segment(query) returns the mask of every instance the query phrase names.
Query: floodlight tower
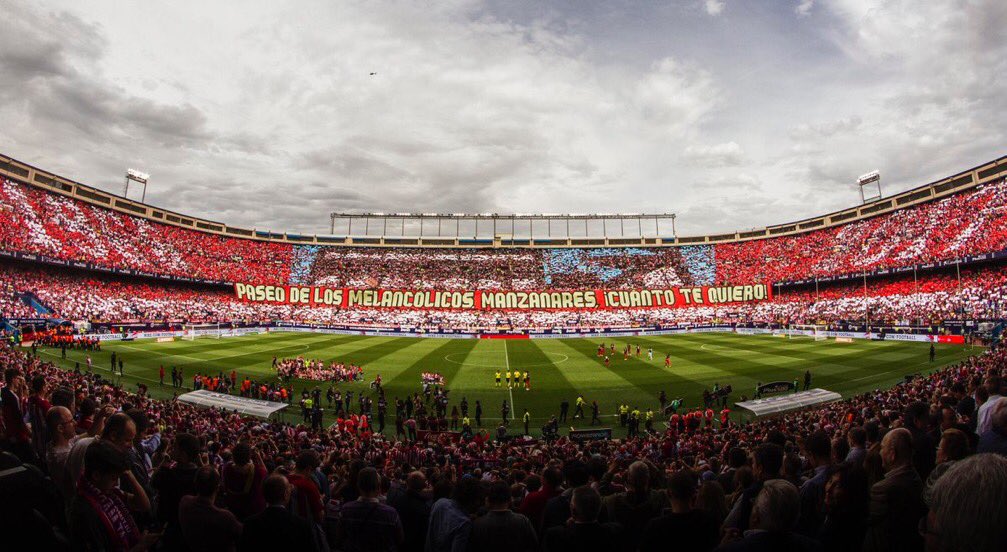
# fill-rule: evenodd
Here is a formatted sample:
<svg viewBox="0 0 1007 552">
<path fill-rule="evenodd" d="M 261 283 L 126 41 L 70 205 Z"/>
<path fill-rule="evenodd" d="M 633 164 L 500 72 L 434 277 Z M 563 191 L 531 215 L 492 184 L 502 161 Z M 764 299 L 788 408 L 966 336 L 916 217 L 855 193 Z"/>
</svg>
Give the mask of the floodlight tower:
<svg viewBox="0 0 1007 552">
<path fill-rule="evenodd" d="M 880 173 L 877 169 L 861 176 L 856 180 L 859 188 L 863 204 L 881 199 L 882 195 L 880 183 Z M 864 190 L 865 186 L 871 187 L 871 192 L 866 196 Z M 872 184 L 876 186 L 876 195 L 874 192 Z"/>
<path fill-rule="evenodd" d="M 150 175 L 140 171 L 132 169 L 127 169 L 125 178 L 124 197 L 128 196 L 128 189 L 130 181 L 134 181 L 143 185 L 143 190 L 141 200 L 142 204 L 145 200 L 145 196 L 147 184 Z"/>
</svg>

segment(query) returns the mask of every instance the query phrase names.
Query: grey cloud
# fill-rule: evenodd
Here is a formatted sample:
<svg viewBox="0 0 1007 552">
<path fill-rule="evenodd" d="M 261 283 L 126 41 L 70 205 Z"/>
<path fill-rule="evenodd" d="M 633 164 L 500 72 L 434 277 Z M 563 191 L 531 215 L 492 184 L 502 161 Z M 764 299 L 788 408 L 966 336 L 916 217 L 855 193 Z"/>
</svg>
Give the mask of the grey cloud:
<svg viewBox="0 0 1007 552">
<path fill-rule="evenodd" d="M 744 152 L 742 147 L 737 143 L 733 141 L 707 146 L 701 146 L 691 145 L 685 148 L 684 153 L 685 158 L 695 163 L 700 166 L 709 167 L 721 167 L 736 166 L 742 164 L 744 157 Z"/>
<path fill-rule="evenodd" d="M 790 137 L 796 140 L 821 139 L 857 131 L 863 123 L 862 118 L 856 115 L 851 116 L 819 123 L 803 123 L 792 128 L 790 132 Z"/>
<path fill-rule="evenodd" d="M 916 6 L 871 0 L 816 0 L 808 18 L 795 16 L 795 0 L 782 8 L 731 3 L 719 18 L 708 17 L 700 0 L 668 11 L 636 3 L 634 18 L 620 16 L 621 26 L 606 28 L 607 18 L 620 5 L 571 3 L 535 10 L 542 15 L 515 22 L 478 0 L 419 5 L 411 2 L 308 3 L 295 13 L 268 2 L 205 5 L 205 18 L 215 21 L 222 38 L 206 51 L 185 50 L 193 32 L 182 9 L 145 28 L 140 8 L 53 0 L 66 8 L 46 11 L 25 3 L 12 3 L 0 45 L 0 135 L 8 154 L 119 193 L 121 173 L 128 162 L 154 174 L 147 198 L 159 206 L 241 226 L 297 231 L 327 231 L 329 211 L 413 211 L 546 212 L 678 211 L 681 232 L 722 231 L 793 220 L 854 204 L 859 199 L 851 180 L 866 170 L 881 168 L 886 191 L 921 183 L 1003 153 L 1007 60 L 1002 34 L 1007 8 L 994 0 Z M 159 53 L 159 62 L 140 68 L 126 67 L 124 20 L 131 16 L 152 44 L 178 44 Z M 724 30 L 726 20 L 739 9 L 757 10 L 746 27 Z M 135 82 L 119 80 L 135 71 Z"/>
</svg>

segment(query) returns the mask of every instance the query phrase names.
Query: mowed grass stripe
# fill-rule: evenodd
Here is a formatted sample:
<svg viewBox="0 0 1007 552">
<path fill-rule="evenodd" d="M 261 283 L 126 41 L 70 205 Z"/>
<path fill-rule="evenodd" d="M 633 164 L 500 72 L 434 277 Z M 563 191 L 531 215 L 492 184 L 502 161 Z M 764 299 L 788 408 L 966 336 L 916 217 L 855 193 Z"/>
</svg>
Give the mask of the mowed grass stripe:
<svg viewBox="0 0 1007 552">
<path fill-rule="evenodd" d="M 416 363 L 418 358 L 424 357 L 434 350 L 443 345 L 442 340 L 434 339 L 416 339 L 416 344 L 406 348 L 397 350 L 373 360 L 365 366 L 365 379 L 372 380 L 376 375 L 381 374 L 383 382 L 389 382 Z"/>
<path fill-rule="evenodd" d="M 501 340 L 473 340 L 475 346 L 465 353 L 448 353 L 445 366 L 453 366 L 454 373 L 450 383 L 452 403 L 457 403 L 464 397 L 470 404 L 470 416 L 475 424 L 474 414 L 476 401 L 480 402 L 483 407 L 482 427 L 494 427 L 500 423 L 501 419 L 500 415 L 502 402 L 506 400 L 511 404 L 511 396 L 519 391 L 508 389 L 505 378 L 510 353 L 504 349 L 505 343 Z M 501 373 L 501 386 L 496 388 L 495 379 L 496 371 Z M 536 377 L 532 371 L 532 383 L 536 384 Z M 520 403 L 516 396 L 514 401 Z M 514 416 L 513 407 L 510 414 Z"/>
<path fill-rule="evenodd" d="M 765 353 L 777 357 L 791 358 L 800 362 L 814 361 L 820 365 L 833 365 L 855 367 L 859 365 L 859 356 L 851 357 L 857 363 L 852 365 L 850 352 L 862 351 L 870 347 L 875 358 L 891 360 L 904 357 L 903 353 L 898 351 L 900 343 L 890 342 L 875 343 L 870 346 L 860 342 L 841 344 L 831 340 L 825 341 L 816 341 L 811 338 L 784 339 L 767 336 L 756 336 L 758 339 L 748 339 L 744 336 L 733 334 L 722 334 L 720 339 L 726 343 L 718 343 L 716 347 L 729 347 L 739 343 L 741 348 L 748 351 Z M 693 334 L 684 338 L 693 337 L 699 334 Z"/>
<path fill-rule="evenodd" d="M 505 398 L 508 394 L 503 378 L 506 372 L 507 358 L 501 343 L 491 340 L 473 340 L 472 347 L 464 352 L 453 352 L 446 354 L 441 364 L 451 372 L 451 386 L 467 393 L 475 393 L 500 400 L 496 395 L 502 394 Z M 495 388 L 495 375 L 498 371 L 501 375 L 501 388 Z"/>
<path fill-rule="evenodd" d="M 160 343 L 145 341 L 106 344 L 102 352 L 68 351 L 68 361 L 59 361 L 59 350 L 42 350 L 42 354 L 69 369 L 90 354 L 97 373 L 109 378 L 109 356 L 112 351 L 125 354 L 126 376 L 121 380 L 130 390 L 138 380 L 147 384 L 153 396 L 170 399 L 176 389 L 157 386 L 157 366 L 163 364 L 168 372 L 174 360 L 184 364 L 186 384 L 196 371 L 229 373 L 232 367 L 261 381 L 274 381 L 271 357 L 297 356 L 364 363 L 365 381 L 334 384 L 340 391 L 353 390 L 355 412 L 359 393 L 375 396 L 367 385 L 380 370 L 389 400 L 420 391 L 420 371 L 440 371 L 447 378 L 453 406 L 464 396 L 473 408 L 477 399 L 484 407 L 483 426 L 494 427 L 499 421 L 500 402 L 511 394 L 493 386 L 494 367 L 505 367 L 504 346 L 508 347 L 512 368 L 531 371 L 533 390 L 527 393 L 520 387 L 513 390 L 517 418 L 527 406 L 534 421 L 533 432 L 537 434 L 544 420 L 558 412 L 561 399 L 573 401 L 581 391 L 587 400 L 599 400 L 603 415 L 612 416 L 620 401 L 645 409 L 656 405 L 656 393 L 664 388 L 670 397 L 683 397 L 686 407 L 700 404 L 703 387 L 712 388 L 713 381 L 736 388 L 731 400 L 752 394 L 756 381 L 801 379 L 804 369 L 811 367 L 815 386 L 833 390 L 847 396 L 896 383 L 904 374 L 931 371 L 982 350 L 968 351 L 961 347 L 938 346 L 938 361 L 932 364 L 926 361 L 929 344 L 918 343 L 857 341 L 853 344 L 726 334 L 697 334 L 619 338 L 611 369 L 607 371 L 595 354 L 599 341 L 612 342 L 607 336 L 578 339 L 517 341 L 424 339 L 300 333 L 274 333 L 241 337 Z M 622 361 L 621 348 L 628 342 L 642 347 L 642 360 Z M 303 389 L 326 387 L 328 383 L 294 380 L 295 395 Z M 674 363 L 670 371 L 663 368 L 664 353 L 671 351 Z M 656 360 L 646 361 L 646 349 L 653 346 Z M 170 356 L 182 351 L 200 361 Z M 587 421 L 577 420 L 576 427 L 586 427 Z M 617 436 L 624 431 L 616 425 Z"/>
<path fill-rule="evenodd" d="M 748 384 L 741 393 L 751 396 L 756 382 L 803 380 L 804 371 L 810 369 L 813 376 L 813 385 L 836 391 L 846 395 L 872 388 L 871 381 L 888 376 L 893 383 L 903 375 L 917 371 L 920 365 L 917 360 L 928 348 L 928 344 L 856 342 L 850 345 L 832 342 L 812 342 L 819 347 L 838 347 L 849 357 L 845 363 L 820 363 L 810 359 L 801 365 L 790 368 L 791 362 L 779 362 L 771 349 L 761 353 L 747 353 L 743 343 L 733 343 L 731 351 L 724 351 L 725 343 L 711 343 L 710 337 L 700 334 L 693 334 L 686 336 L 675 336 L 694 345 L 682 356 L 707 365 L 725 366 L 724 370 L 732 375 L 731 382 L 747 378 Z M 963 351 L 958 355 L 949 355 L 943 363 L 934 363 L 942 366 L 956 361 L 966 356 Z M 884 357 L 889 360 L 880 360 L 874 349 L 875 344 L 889 350 Z M 790 345 L 784 341 L 777 347 L 785 348 Z M 717 361 L 716 356 L 729 362 L 723 363 Z M 743 367 L 747 364 L 765 368 Z M 844 368 L 836 369 L 837 364 Z"/>
<path fill-rule="evenodd" d="M 698 391 L 691 400 L 687 398 L 685 405 L 700 404 L 696 394 L 701 395 L 703 389 L 712 389 L 714 383 L 719 383 L 723 386 L 731 384 L 735 391 L 730 400 L 737 400 L 743 395 L 753 396 L 757 382 L 803 380 L 803 372 L 813 365 L 809 361 L 791 368 L 792 360 L 781 361 L 770 352 L 750 352 L 737 342 L 730 346 L 711 342 L 717 340 L 699 333 L 686 336 L 677 336 L 673 345 L 664 339 L 645 339 L 641 341 L 648 346 L 653 343 L 657 351 L 659 346 L 672 352 L 673 365 L 671 371 L 682 374 L 696 382 Z M 818 367 L 812 371 L 816 374 L 815 385 L 822 383 L 818 378 L 833 369 Z"/>
<path fill-rule="evenodd" d="M 772 380 L 793 378 L 797 374 L 802 374 L 811 364 L 798 358 L 782 362 L 773 353 L 753 351 L 733 345 L 729 347 L 718 346 L 716 349 L 704 348 L 709 342 L 702 339 L 696 339 L 694 335 L 682 336 L 681 343 L 671 349 L 673 358 L 677 356 L 692 363 L 713 366 L 727 373 L 729 377 L 748 378 L 753 372 L 753 365 L 763 368 L 759 371 Z M 650 343 L 650 339 L 643 342 Z M 791 363 L 798 366 L 791 367 Z"/>
<path fill-rule="evenodd" d="M 266 350 L 276 353 L 290 349 L 300 348 L 303 342 L 315 341 L 319 338 L 319 334 L 267 334 L 216 339 L 203 337 L 193 341 L 177 341 L 165 343 L 149 342 L 145 344 L 157 349 L 163 349 L 163 353 L 179 357 L 214 358 L 227 356 L 228 352 L 236 349 L 251 350 Z M 130 342 L 119 342 L 118 345 L 128 349 Z"/>
<path fill-rule="evenodd" d="M 736 387 L 749 383 L 747 378 L 742 378 L 720 369 L 714 364 L 696 363 L 690 355 L 687 348 L 684 353 L 680 343 L 673 347 L 669 347 L 669 343 L 662 339 L 643 339 L 636 336 L 630 343 L 633 347 L 632 353 L 635 359 L 635 345 L 641 345 L 641 355 L 639 363 L 643 364 L 649 369 L 645 374 L 646 379 L 640 385 L 649 389 L 655 398 L 660 391 L 665 391 L 668 399 L 681 398 L 685 407 L 697 406 L 701 404 L 701 395 L 704 388 L 712 389 L 714 382 L 720 382 L 723 386 L 732 381 Z M 623 362 L 620 347 L 624 347 L 627 341 L 616 342 L 616 347 L 619 364 Z M 672 365 L 669 369 L 664 367 L 664 356 L 671 352 Z M 647 360 L 646 352 L 648 348 L 654 348 L 654 362 Z M 618 366 L 617 361 L 613 360 L 613 366 Z M 718 362 L 727 362 L 721 358 Z M 654 377 L 659 378 L 655 383 Z"/>
<path fill-rule="evenodd" d="M 550 349 L 545 343 L 551 340 L 532 340 L 501 340 L 507 349 L 510 366 L 516 370 L 529 373 L 531 380 L 531 391 L 526 391 L 522 380 L 513 388 L 513 410 L 515 419 L 520 422 L 526 407 L 534 421 L 544 421 L 554 414 L 558 414 L 560 403 L 566 398 L 573 406 L 578 390 L 568 377 L 569 356 Z"/>
<path fill-rule="evenodd" d="M 204 373 L 237 370 L 243 374 L 265 374 L 261 366 L 265 364 L 271 369 L 272 356 L 285 357 L 304 356 L 308 357 L 316 350 L 329 348 L 333 342 L 329 339 L 325 339 L 310 333 L 313 338 L 300 338 L 293 343 L 289 340 L 283 340 L 280 347 L 260 347 L 253 342 L 237 343 L 218 343 L 218 349 L 207 349 L 201 354 L 178 355 L 170 347 L 160 351 L 157 343 L 150 343 L 143 347 L 123 343 L 117 344 L 118 353 L 125 361 L 127 368 L 131 362 L 131 351 L 148 356 L 153 354 L 163 359 L 166 371 L 170 371 L 170 366 L 176 366 L 180 368 L 195 368 Z M 208 353 L 226 351 L 227 355 L 212 355 Z M 184 370 L 187 377 L 192 375 L 192 370 Z M 353 337 L 344 337 L 339 341 L 348 341 Z"/>
<path fill-rule="evenodd" d="M 447 378 L 445 356 L 452 355 L 467 356 L 468 352 L 477 345 L 477 341 L 470 339 L 432 339 L 439 342 L 438 346 L 416 359 L 407 367 L 388 381 L 387 388 L 410 388 L 410 394 L 421 389 L 421 374 L 426 371 L 439 372 Z"/>
<path fill-rule="evenodd" d="M 595 367 L 594 373 L 610 374 L 625 384 L 613 385 L 605 390 L 606 399 L 612 392 L 618 396 L 618 402 L 636 404 L 642 407 L 640 394 L 648 398 L 647 404 L 656 403 L 660 391 L 670 392 L 673 387 L 692 387 L 694 383 L 678 375 L 663 369 L 663 356 L 659 362 L 656 354 L 654 362 L 647 361 L 646 347 L 642 347 L 641 357 L 637 358 L 633 349 L 629 360 L 625 360 L 622 353 L 625 343 L 616 342 L 616 353 L 610 356 L 610 367 L 606 368 L 602 359 L 597 358 L 598 343 L 585 340 L 563 340 L 565 345 Z M 633 394 L 633 389 L 639 390 Z"/>
<path fill-rule="evenodd" d="M 684 342 L 694 345 L 694 350 L 688 356 L 701 355 L 705 352 L 714 355 L 741 360 L 754 359 L 754 362 L 764 362 L 764 359 L 771 359 L 770 364 L 775 367 L 802 373 L 809 366 L 825 367 L 832 366 L 846 370 L 856 370 L 861 364 L 861 359 L 855 353 L 857 348 L 835 349 L 831 352 L 825 352 L 823 345 L 827 342 L 791 343 L 779 338 L 780 343 L 759 343 L 757 338 L 743 341 L 736 340 L 732 334 L 726 334 L 720 338 L 724 342 L 712 343 L 696 334 L 680 336 Z M 852 344 L 832 344 L 838 347 L 844 347 Z"/>
<path fill-rule="evenodd" d="M 419 340 L 407 337 L 391 338 L 380 338 L 382 341 L 375 342 L 363 337 L 356 337 L 352 343 L 359 346 L 347 348 L 348 343 L 340 343 L 333 347 L 328 348 L 333 354 L 331 359 L 325 357 L 321 360 L 337 360 L 358 365 L 364 368 L 365 377 L 374 375 L 369 368 L 370 364 L 381 358 L 417 344 Z"/>
<path fill-rule="evenodd" d="M 591 396 L 598 399 L 609 392 L 627 388 L 638 389 L 642 392 L 646 392 L 627 379 L 625 375 L 614 370 L 605 368 L 602 358 L 597 357 L 597 344 L 583 339 L 558 339 L 553 342 L 571 356 L 571 369 L 567 375 L 572 384 L 587 397 Z"/>
</svg>

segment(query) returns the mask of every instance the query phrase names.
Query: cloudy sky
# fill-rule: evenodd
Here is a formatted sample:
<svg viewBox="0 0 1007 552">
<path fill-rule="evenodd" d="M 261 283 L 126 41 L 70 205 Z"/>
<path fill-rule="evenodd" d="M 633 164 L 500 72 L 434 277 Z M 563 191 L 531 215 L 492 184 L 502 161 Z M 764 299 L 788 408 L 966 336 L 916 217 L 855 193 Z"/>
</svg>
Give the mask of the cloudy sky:
<svg viewBox="0 0 1007 552">
<path fill-rule="evenodd" d="M 880 168 L 886 194 L 904 190 L 1007 153 L 1007 3 L 1002 0 L 647 0 L 574 0 L 300 1 L 285 7 L 279 2 L 0 1 L 0 152 L 94 186 L 121 193 L 124 168 L 133 167 L 152 173 L 148 203 L 245 227 L 326 233 L 330 211 L 493 212 L 676 212 L 680 235 L 743 229 L 819 214 L 859 202 L 855 177 Z"/>
</svg>

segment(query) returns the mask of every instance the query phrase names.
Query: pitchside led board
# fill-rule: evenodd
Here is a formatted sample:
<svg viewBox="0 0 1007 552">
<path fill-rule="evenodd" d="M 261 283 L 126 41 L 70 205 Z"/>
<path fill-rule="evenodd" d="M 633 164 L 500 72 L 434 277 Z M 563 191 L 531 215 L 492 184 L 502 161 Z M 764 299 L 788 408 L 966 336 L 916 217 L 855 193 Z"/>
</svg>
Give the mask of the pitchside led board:
<svg viewBox="0 0 1007 552">
<path fill-rule="evenodd" d="M 766 284 L 679 287 L 652 289 L 612 290 L 523 291 L 473 290 L 454 291 L 359 289 L 312 286 L 258 285 L 236 283 L 235 288 L 236 297 L 242 301 L 347 308 L 400 308 L 442 310 L 579 310 L 637 308 L 674 308 L 694 306 L 713 306 L 732 303 L 758 302 L 771 299 L 771 286 Z"/>
</svg>

